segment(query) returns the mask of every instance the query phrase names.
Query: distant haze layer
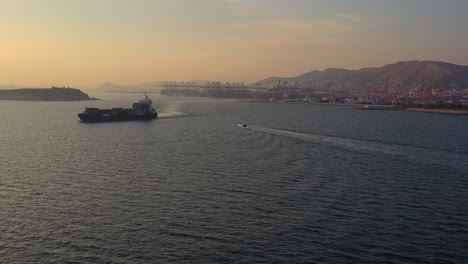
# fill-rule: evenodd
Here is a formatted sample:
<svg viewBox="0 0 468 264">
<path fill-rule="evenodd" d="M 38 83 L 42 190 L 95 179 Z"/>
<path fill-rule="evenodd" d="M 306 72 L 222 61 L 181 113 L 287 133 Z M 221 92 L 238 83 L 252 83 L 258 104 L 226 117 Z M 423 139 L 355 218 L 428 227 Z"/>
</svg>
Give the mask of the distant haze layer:
<svg viewBox="0 0 468 264">
<path fill-rule="evenodd" d="M 126 84 L 160 81 L 176 81 L 200 79 L 225 81 L 254 82 L 269 76 L 294 76 L 310 70 L 320 70 L 331 67 L 355 69 L 371 66 L 379 66 L 401 60 L 424 60 L 445 61 L 462 65 L 468 65 L 468 54 L 466 48 L 468 41 L 468 1 L 407 0 L 293 0 L 289 1 L 275 0 L 164 0 L 156 1 L 106 0 L 18 1 L 0 0 L 0 86 L 41 87 L 59 86 L 90 87 L 109 81 Z"/>
</svg>

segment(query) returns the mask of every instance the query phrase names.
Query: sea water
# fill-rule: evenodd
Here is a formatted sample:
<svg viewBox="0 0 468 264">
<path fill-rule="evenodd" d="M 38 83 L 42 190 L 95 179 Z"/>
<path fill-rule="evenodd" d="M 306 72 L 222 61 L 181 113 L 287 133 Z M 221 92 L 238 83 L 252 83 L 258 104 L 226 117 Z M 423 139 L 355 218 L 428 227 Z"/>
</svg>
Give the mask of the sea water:
<svg viewBox="0 0 468 264">
<path fill-rule="evenodd" d="M 349 107 L 253 103 L 203 98 L 170 98 L 151 95 L 161 118 L 150 122 L 138 121 L 88 124 L 79 122 L 77 114 L 86 107 L 129 107 L 142 96 L 136 94 L 103 94 L 101 101 L 75 102 L 38 102 L 0 101 L 0 263 L 366 263 L 465 263 L 468 256 L 468 117 L 394 111 L 358 111 Z M 242 122 L 249 124 L 246 128 L 236 126 Z"/>
</svg>

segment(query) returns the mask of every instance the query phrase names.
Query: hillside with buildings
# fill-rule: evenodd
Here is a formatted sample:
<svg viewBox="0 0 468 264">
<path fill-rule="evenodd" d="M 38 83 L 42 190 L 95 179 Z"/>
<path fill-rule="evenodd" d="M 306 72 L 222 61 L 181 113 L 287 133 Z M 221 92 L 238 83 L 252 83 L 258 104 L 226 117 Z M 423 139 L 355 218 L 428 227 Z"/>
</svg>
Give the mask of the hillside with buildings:
<svg viewBox="0 0 468 264">
<path fill-rule="evenodd" d="M 447 93 L 461 90 L 468 87 L 468 66 L 462 66 L 443 62 L 429 61 L 407 61 L 390 64 L 377 68 L 365 68 L 357 70 L 336 69 L 332 68 L 321 71 L 313 71 L 294 77 L 287 78 L 279 77 L 271 77 L 255 83 L 255 85 L 269 88 L 282 87 L 290 87 L 305 88 L 326 91 L 331 90 L 339 92 L 363 93 L 377 92 L 385 88 L 389 92 L 403 96 L 418 93 L 418 88 L 420 91 L 427 90 L 439 89 Z"/>
</svg>

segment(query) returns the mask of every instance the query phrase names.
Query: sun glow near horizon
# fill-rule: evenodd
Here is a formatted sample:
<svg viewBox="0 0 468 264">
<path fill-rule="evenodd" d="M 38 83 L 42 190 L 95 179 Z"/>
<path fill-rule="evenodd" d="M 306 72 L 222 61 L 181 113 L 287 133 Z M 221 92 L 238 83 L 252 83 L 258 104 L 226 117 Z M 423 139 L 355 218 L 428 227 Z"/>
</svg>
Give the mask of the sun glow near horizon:
<svg viewBox="0 0 468 264">
<path fill-rule="evenodd" d="M 91 87 L 107 81 L 118 83 L 141 83 L 153 81 L 202 79 L 209 80 L 254 82 L 270 76 L 293 76 L 311 70 L 333 67 L 357 68 L 369 66 L 378 66 L 400 60 L 419 59 L 441 60 L 461 64 L 468 64 L 468 55 L 463 51 L 468 41 L 468 29 L 462 25 L 468 23 L 468 16 L 461 11 L 468 9 L 468 3 L 461 1 L 446 3 L 419 0 L 408 3 L 404 1 L 368 0 L 340 1 L 222 0 L 191 1 L 187 0 L 132 1 L 128 0 L 76 1 L 69 0 L 19 1 L 0 0 L 0 84 L 14 84 L 28 86 L 74 85 Z"/>
</svg>

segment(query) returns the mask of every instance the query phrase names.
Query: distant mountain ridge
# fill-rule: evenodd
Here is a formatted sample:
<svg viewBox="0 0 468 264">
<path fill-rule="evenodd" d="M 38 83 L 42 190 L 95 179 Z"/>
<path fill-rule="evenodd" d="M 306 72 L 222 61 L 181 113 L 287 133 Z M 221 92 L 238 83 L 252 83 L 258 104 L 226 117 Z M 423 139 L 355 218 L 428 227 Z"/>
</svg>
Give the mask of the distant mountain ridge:
<svg viewBox="0 0 468 264">
<path fill-rule="evenodd" d="M 278 77 L 271 77 L 260 81 L 255 84 L 267 87 L 273 87 L 277 85 L 279 81 L 286 82 L 290 84 L 296 83 L 297 86 L 308 87 L 306 86 L 319 87 L 324 86 L 324 82 L 331 82 L 336 86 L 344 85 L 349 86 L 353 82 L 356 87 L 361 86 L 369 85 L 373 83 L 382 83 L 387 78 L 402 85 L 407 85 L 425 81 L 428 86 L 431 82 L 433 86 L 440 85 L 449 85 L 454 88 L 461 89 L 468 87 L 468 66 L 463 66 L 444 62 L 432 61 L 404 61 L 386 65 L 382 67 L 369 68 L 365 68 L 358 70 L 353 70 L 329 68 L 323 71 L 313 71 L 305 73 L 295 77 L 286 78 Z"/>
</svg>

